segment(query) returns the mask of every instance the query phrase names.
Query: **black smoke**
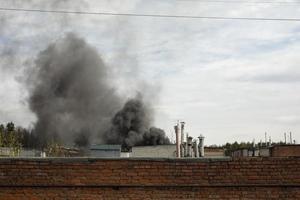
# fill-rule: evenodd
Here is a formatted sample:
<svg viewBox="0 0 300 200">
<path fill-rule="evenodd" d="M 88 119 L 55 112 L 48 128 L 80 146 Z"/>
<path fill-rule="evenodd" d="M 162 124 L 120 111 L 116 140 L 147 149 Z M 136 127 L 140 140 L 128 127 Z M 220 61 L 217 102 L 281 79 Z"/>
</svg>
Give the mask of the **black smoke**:
<svg viewBox="0 0 300 200">
<path fill-rule="evenodd" d="M 63 38 L 49 45 L 44 51 L 40 52 L 36 59 L 35 64 L 28 77 L 29 91 L 29 103 L 31 110 L 35 113 L 37 120 L 34 129 L 38 139 L 39 147 L 46 147 L 48 143 L 58 142 L 69 145 L 75 145 L 79 147 L 86 146 L 91 143 L 122 144 L 123 148 L 127 148 L 137 145 L 153 145 L 170 143 L 163 130 L 156 128 L 151 128 L 152 114 L 147 104 L 146 106 L 140 97 L 129 100 L 119 112 L 117 112 L 122 106 L 121 101 L 121 97 L 116 94 L 109 72 L 109 68 L 104 63 L 96 49 L 74 34 L 70 33 Z"/>
<path fill-rule="evenodd" d="M 145 145 L 149 145 L 170 144 L 170 140 L 166 137 L 165 132 L 161 129 L 153 127 L 150 127 L 152 116 L 152 112 L 142 100 L 141 97 L 137 97 L 126 102 L 123 108 L 112 118 L 110 130 L 105 133 L 104 138 L 107 143 L 112 144 L 121 144 L 124 150 L 129 150 L 133 146 Z"/>
</svg>

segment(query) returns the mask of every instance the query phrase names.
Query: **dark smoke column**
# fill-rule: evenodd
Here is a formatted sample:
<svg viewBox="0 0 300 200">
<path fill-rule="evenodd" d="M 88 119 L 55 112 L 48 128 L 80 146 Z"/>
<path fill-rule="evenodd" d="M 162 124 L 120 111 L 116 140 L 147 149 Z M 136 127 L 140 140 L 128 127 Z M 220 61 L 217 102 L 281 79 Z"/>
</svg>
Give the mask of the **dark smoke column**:
<svg viewBox="0 0 300 200">
<path fill-rule="evenodd" d="M 161 129 L 153 127 L 149 128 L 151 123 L 152 115 L 151 111 L 147 107 L 143 102 L 141 98 L 137 97 L 126 102 L 124 106 L 120 111 L 116 113 L 111 122 L 111 126 L 110 130 L 106 132 L 103 139 L 105 143 L 112 144 L 122 144 L 122 150 L 129 150 L 133 146 L 145 145 L 149 145 L 170 144 L 170 140 L 166 137 L 165 132 Z"/>
<path fill-rule="evenodd" d="M 110 83 L 107 74 L 107 69 L 97 51 L 89 45 L 82 39 L 73 34 L 68 34 L 62 39 L 54 43 L 49 45 L 47 49 L 41 52 L 36 59 L 34 68 L 28 75 L 29 91 L 30 95 L 29 100 L 30 107 L 37 117 L 37 121 L 35 125 L 35 132 L 38 137 L 39 147 L 44 147 L 50 142 L 55 141 L 59 141 L 64 144 L 73 145 L 75 140 L 78 145 L 88 145 L 90 138 L 96 138 L 97 135 L 102 134 L 102 130 L 107 130 L 111 117 L 120 106 L 119 97 L 115 95 L 114 90 Z"/>
</svg>

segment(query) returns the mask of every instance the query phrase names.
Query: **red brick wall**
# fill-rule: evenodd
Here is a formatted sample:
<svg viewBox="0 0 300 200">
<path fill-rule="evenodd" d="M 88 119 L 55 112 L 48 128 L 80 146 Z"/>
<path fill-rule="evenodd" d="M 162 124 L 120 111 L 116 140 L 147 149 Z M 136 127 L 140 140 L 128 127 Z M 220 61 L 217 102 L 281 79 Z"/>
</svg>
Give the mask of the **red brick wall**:
<svg viewBox="0 0 300 200">
<path fill-rule="evenodd" d="M 0 199 L 10 200 L 29 199 L 123 199 L 300 199 L 300 157 L 288 158 L 273 158 L 250 158 L 214 160 L 204 159 L 89 159 L 85 158 L 51 159 L 0 159 Z"/>
<path fill-rule="evenodd" d="M 300 145 L 283 145 L 279 146 L 275 146 L 271 148 L 271 156 L 278 157 L 295 156 L 300 156 Z"/>
</svg>

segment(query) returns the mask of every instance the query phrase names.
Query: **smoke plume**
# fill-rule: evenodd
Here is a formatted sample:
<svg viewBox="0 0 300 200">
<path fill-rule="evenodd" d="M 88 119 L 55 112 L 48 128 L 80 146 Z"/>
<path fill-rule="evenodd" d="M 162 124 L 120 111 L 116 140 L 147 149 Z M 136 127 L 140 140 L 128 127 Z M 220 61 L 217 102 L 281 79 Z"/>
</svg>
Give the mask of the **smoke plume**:
<svg viewBox="0 0 300 200">
<path fill-rule="evenodd" d="M 35 127 L 35 131 L 38 135 L 40 140 L 41 146 L 45 146 L 47 142 L 52 140 L 56 141 L 59 140 L 63 143 L 71 144 L 79 138 L 90 137 L 94 137 L 102 130 L 108 128 L 109 119 L 120 105 L 119 99 L 115 94 L 114 89 L 110 86 L 107 74 L 107 68 L 95 49 L 89 46 L 84 40 L 79 38 L 73 34 L 68 34 L 65 38 L 49 45 L 47 49 L 41 52 L 38 56 L 35 62 L 35 66 L 29 78 L 29 82 L 31 86 L 29 102 L 31 110 L 37 115 L 37 121 Z"/>
<path fill-rule="evenodd" d="M 129 100 L 119 112 L 116 111 L 121 108 L 121 98 L 116 94 L 108 72 L 109 68 L 105 65 L 97 51 L 83 40 L 72 33 L 66 35 L 63 39 L 49 45 L 47 49 L 39 53 L 34 66 L 29 75 L 29 103 L 31 110 L 37 115 L 37 121 L 35 125 L 35 132 L 38 137 L 40 147 L 45 147 L 48 143 L 53 141 L 71 145 L 75 143 L 76 146 L 85 146 L 89 144 L 91 140 L 100 142 L 110 144 L 122 144 L 123 148 L 127 148 L 136 145 L 152 145 L 170 143 L 163 130 L 155 128 L 150 128 L 152 120 L 152 113 L 147 105 L 145 105 L 140 97 Z"/>
<path fill-rule="evenodd" d="M 105 133 L 104 138 L 107 143 L 116 144 L 122 144 L 122 149 L 128 149 L 133 146 L 144 145 L 149 145 L 170 144 L 170 140 L 166 137 L 165 132 L 161 129 L 153 127 L 149 129 L 152 116 L 152 113 L 146 105 L 142 101 L 141 97 L 137 97 L 126 102 L 124 106 L 120 111 L 116 113 L 112 120 L 112 125 L 109 131 Z"/>
</svg>

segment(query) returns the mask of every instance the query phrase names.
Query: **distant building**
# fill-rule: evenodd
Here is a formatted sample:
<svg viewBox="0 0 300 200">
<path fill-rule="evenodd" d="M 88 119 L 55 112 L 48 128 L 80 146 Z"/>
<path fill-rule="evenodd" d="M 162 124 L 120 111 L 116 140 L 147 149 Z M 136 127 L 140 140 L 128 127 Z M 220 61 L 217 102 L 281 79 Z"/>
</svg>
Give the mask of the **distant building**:
<svg viewBox="0 0 300 200">
<path fill-rule="evenodd" d="M 0 157 L 40 157 L 41 153 L 41 151 L 33 149 L 31 149 L 21 148 L 16 154 L 13 149 L 14 148 L 8 147 L 0 147 Z"/>
<path fill-rule="evenodd" d="M 19 157 L 39 157 L 41 153 L 40 151 L 33 149 L 21 149 L 20 154 L 19 152 Z"/>
<path fill-rule="evenodd" d="M 262 157 L 266 157 L 270 156 L 269 148 L 267 147 L 263 147 L 265 148 L 259 148 L 261 149 L 255 148 L 255 149 L 253 148 L 249 149 L 245 148 L 239 149 L 236 150 L 231 153 L 231 156 L 236 158 L 237 157 L 257 157 L 261 156 Z"/>
<path fill-rule="evenodd" d="M 132 147 L 131 157 L 159 157 L 172 158 L 176 157 L 176 145 L 158 145 L 154 146 L 138 146 Z"/>
<path fill-rule="evenodd" d="M 270 148 L 268 147 L 264 147 L 257 150 L 259 152 L 258 156 L 265 157 L 271 156 L 270 155 Z"/>
<path fill-rule="evenodd" d="M 283 157 L 296 156 L 300 156 L 300 145 L 294 144 L 279 144 L 281 145 L 276 145 L 268 147 L 264 147 L 259 149 L 239 149 L 233 152 L 232 153 L 232 157 L 250 157 L 254 156 L 267 157 L 271 156 L 272 157 Z"/>
<path fill-rule="evenodd" d="M 300 156 L 300 145 L 292 144 L 285 144 L 283 145 L 276 145 L 271 147 L 270 149 L 270 153 L 272 157 L 281 157 L 296 156 Z"/>
<path fill-rule="evenodd" d="M 224 157 L 225 155 L 225 149 L 221 147 L 204 147 L 204 153 L 205 151 L 204 157 Z"/>
<path fill-rule="evenodd" d="M 248 157 L 249 155 L 249 150 L 247 149 L 238 149 L 232 152 L 232 157 Z"/>
<path fill-rule="evenodd" d="M 168 158 L 172 158 L 176 157 L 176 145 L 174 144 L 170 144 L 172 145 L 166 145 L 146 146 L 138 146 L 132 147 L 132 151 L 130 157 L 155 157 Z M 204 157 L 210 157 L 214 158 L 219 157 L 224 157 L 225 155 L 225 151 L 223 148 L 215 147 L 205 147 L 204 150 Z"/>
<path fill-rule="evenodd" d="M 121 145 L 111 145 L 101 144 L 99 145 L 91 145 L 89 151 L 89 156 L 92 157 L 120 157 L 121 155 Z"/>
</svg>

